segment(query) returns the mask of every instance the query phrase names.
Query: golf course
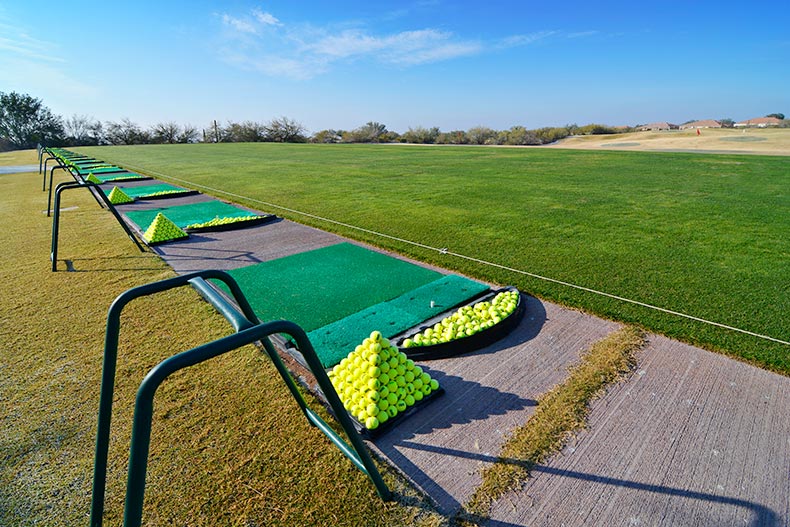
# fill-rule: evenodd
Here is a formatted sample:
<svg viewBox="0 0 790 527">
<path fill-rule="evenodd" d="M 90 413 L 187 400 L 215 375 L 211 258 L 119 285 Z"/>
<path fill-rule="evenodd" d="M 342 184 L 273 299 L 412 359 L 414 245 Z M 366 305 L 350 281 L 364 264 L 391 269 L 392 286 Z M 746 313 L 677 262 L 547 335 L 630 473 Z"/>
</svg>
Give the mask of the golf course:
<svg viewBox="0 0 790 527">
<path fill-rule="evenodd" d="M 789 162 L 787 156 L 597 151 L 554 149 L 364 145 L 195 144 L 80 148 L 80 152 L 183 186 L 347 236 L 473 277 L 501 284 L 512 284 L 531 294 L 698 345 L 787 375 L 790 371 L 786 342 L 790 333 L 790 258 Z M 774 339 L 767 339 L 694 320 L 701 319 Z M 642 306 L 646 304 L 695 318 L 691 319 Z"/>
</svg>

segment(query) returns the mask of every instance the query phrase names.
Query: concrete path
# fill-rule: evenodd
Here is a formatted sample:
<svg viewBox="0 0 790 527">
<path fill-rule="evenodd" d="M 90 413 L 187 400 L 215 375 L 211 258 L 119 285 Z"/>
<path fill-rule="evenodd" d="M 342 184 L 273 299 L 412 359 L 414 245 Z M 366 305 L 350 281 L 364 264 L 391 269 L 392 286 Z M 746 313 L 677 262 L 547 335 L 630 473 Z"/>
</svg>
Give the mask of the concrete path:
<svg viewBox="0 0 790 527">
<path fill-rule="evenodd" d="M 623 525 L 677 526 L 740 525 L 777 527 L 790 525 L 790 378 L 776 375 L 700 349 L 657 336 L 650 336 L 648 348 L 641 353 L 639 371 L 594 403 L 589 429 L 546 465 L 537 467 L 525 488 L 499 500 L 492 509 L 491 527 Z M 371 443 L 371 447 L 432 498 L 442 512 L 449 515 L 458 510 L 480 482 L 480 470 L 496 460 L 500 447 L 511 431 L 530 417 L 541 394 L 564 379 L 568 367 L 580 359 L 578 353 L 620 326 L 614 323 L 528 297 L 526 317 L 508 338 L 468 356 L 421 363 L 442 385 L 446 393 Z M 206 268 L 231 269 L 345 241 L 340 237 L 284 220 L 241 230 L 195 235 L 186 241 L 156 246 L 155 251 L 180 273 Z M 203 195 L 117 207 L 121 210 L 175 205 L 210 199 Z"/>
<path fill-rule="evenodd" d="M 637 373 L 594 403 L 589 428 L 552 461 L 535 469 L 535 475 L 523 489 L 500 500 L 494 508 L 490 525 L 569 526 L 609 525 L 614 526 L 790 526 L 790 379 L 663 337 L 651 336 L 648 347 L 643 351 Z"/>
</svg>

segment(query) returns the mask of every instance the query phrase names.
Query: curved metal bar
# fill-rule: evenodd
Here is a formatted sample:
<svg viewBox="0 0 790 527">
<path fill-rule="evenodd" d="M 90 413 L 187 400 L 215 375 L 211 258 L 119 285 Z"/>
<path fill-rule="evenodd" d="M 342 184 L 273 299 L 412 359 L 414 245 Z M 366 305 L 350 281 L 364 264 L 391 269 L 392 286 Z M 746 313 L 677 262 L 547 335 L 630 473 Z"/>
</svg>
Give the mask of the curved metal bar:
<svg viewBox="0 0 790 527">
<path fill-rule="evenodd" d="M 57 272 L 57 258 L 59 229 L 61 194 L 66 190 L 76 188 L 95 188 L 99 186 L 91 182 L 67 182 L 58 184 L 55 191 L 54 212 L 52 231 L 51 250 L 52 272 Z M 115 218 L 127 234 L 143 253 L 145 250 L 133 233 L 104 193 L 98 188 L 98 194 L 102 197 L 106 204 L 108 209 L 112 212 Z M 96 194 L 92 193 L 97 200 Z"/>
<path fill-rule="evenodd" d="M 319 374 L 328 385 L 324 393 L 333 408 L 343 408 L 304 331 L 293 322 L 281 320 L 257 325 L 218 340 L 175 355 L 161 362 L 146 375 L 138 390 L 135 405 L 127 482 L 127 492 L 124 513 L 124 527 L 141 527 L 142 515 L 153 412 L 153 400 L 157 389 L 168 376 L 177 371 L 200 363 L 256 341 L 268 341 L 268 336 L 275 334 L 285 334 L 294 338 L 311 366 L 316 362 L 318 369 L 313 372 Z M 391 495 L 346 412 L 336 412 L 345 431 L 349 433 L 352 446 L 347 445 L 318 415 L 308 409 L 308 416 L 341 450 L 351 461 L 371 479 L 382 499 L 389 499 Z M 305 404 L 300 395 L 300 405 Z"/>
<path fill-rule="evenodd" d="M 52 156 L 47 158 L 44 161 L 44 168 L 42 186 L 42 192 L 47 190 L 46 189 L 46 180 L 47 162 L 50 160 L 59 160 L 60 159 L 54 156 Z"/>
<path fill-rule="evenodd" d="M 65 171 L 71 175 L 66 166 L 63 165 L 59 165 L 54 167 L 50 170 L 49 187 L 48 199 L 47 206 L 47 217 L 51 216 L 50 215 L 51 209 L 52 196 L 53 178 L 54 170 L 61 169 Z"/>
<path fill-rule="evenodd" d="M 228 286 L 233 297 L 251 323 L 257 323 L 258 319 L 236 281 L 227 272 L 216 270 L 206 270 L 183 275 L 173 278 L 140 286 L 129 290 L 118 296 L 108 310 L 98 416 L 90 522 L 90 527 L 100 527 L 102 523 L 106 482 L 107 461 L 110 433 L 113 399 L 121 314 L 126 305 L 135 299 L 187 285 L 192 280 L 198 278 L 220 280 Z"/>
<path fill-rule="evenodd" d="M 120 295 L 108 309 L 97 434 L 90 522 L 91 527 L 98 527 L 102 525 L 106 481 L 107 461 L 121 314 L 125 306 L 134 299 L 189 284 L 202 288 L 201 294 L 214 305 L 222 305 L 223 313 L 234 307 L 209 297 L 218 294 L 208 288 L 207 280 L 219 280 L 225 283 L 242 312 L 226 318 L 243 329 L 234 334 L 175 355 L 163 361 L 147 373 L 138 390 L 135 405 L 127 482 L 127 492 L 124 513 L 124 525 L 128 527 L 141 526 L 153 410 L 153 400 L 157 389 L 166 378 L 174 372 L 213 358 L 250 343 L 260 342 L 310 423 L 316 426 L 364 473 L 370 478 L 382 500 L 392 496 L 344 408 L 303 329 L 294 323 L 282 320 L 261 324 L 236 281 L 227 272 L 209 269 L 133 288 Z M 268 338 L 274 334 L 290 335 L 304 356 L 328 402 L 350 441 L 350 446 L 315 412 L 308 407 L 296 384 Z"/>
</svg>

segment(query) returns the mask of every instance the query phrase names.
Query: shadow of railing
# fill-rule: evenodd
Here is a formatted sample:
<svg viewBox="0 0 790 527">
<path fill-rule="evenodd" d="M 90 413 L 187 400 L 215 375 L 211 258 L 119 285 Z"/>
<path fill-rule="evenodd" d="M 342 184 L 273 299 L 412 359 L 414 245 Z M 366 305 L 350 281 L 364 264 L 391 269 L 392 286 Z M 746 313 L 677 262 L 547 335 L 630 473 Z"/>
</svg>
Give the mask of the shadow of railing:
<svg viewBox="0 0 790 527">
<path fill-rule="evenodd" d="M 490 463 L 498 462 L 520 466 L 530 472 L 538 472 L 602 484 L 637 490 L 643 492 L 690 499 L 743 508 L 752 512 L 752 519 L 747 525 L 751 527 L 782 527 L 779 516 L 770 508 L 758 503 L 738 498 L 718 495 L 697 491 L 633 481 L 535 464 L 521 460 L 509 458 L 499 458 L 489 455 L 444 447 L 439 447 L 417 443 L 410 441 L 402 441 L 397 446 L 417 450 L 421 450 L 448 456 L 458 457 Z M 508 527 L 513 524 L 477 517 L 482 524 L 492 527 Z"/>
</svg>

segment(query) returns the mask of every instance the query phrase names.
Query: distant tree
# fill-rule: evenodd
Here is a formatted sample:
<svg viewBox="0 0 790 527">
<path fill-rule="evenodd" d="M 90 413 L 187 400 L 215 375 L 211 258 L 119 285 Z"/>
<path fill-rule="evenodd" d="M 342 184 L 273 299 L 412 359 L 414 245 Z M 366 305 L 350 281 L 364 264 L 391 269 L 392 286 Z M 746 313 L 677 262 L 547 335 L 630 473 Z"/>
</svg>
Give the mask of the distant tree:
<svg viewBox="0 0 790 527">
<path fill-rule="evenodd" d="M 510 130 L 506 131 L 507 137 L 505 144 L 512 145 L 539 145 L 544 143 L 544 139 L 539 138 L 538 131 L 533 130 L 529 130 L 522 126 L 513 126 Z M 545 142 L 551 142 L 551 140 L 545 140 Z M 564 127 L 562 130 L 565 131 Z"/>
<path fill-rule="evenodd" d="M 444 133 L 440 133 L 436 140 L 436 143 L 441 144 L 468 144 L 469 140 L 466 132 L 462 130 L 456 130 Z"/>
<path fill-rule="evenodd" d="M 191 125 L 185 125 L 182 129 L 177 138 L 177 143 L 194 143 L 199 141 L 200 134 L 197 128 Z"/>
<path fill-rule="evenodd" d="M 341 130 L 326 129 L 315 133 L 310 139 L 311 142 L 316 143 L 338 143 L 342 140 L 342 136 L 344 132 Z"/>
<path fill-rule="evenodd" d="M 123 118 L 120 122 L 114 122 L 108 121 L 106 124 L 106 139 L 110 144 L 119 145 L 123 145 L 144 144 L 150 142 L 150 137 L 147 131 L 142 130 L 138 125 L 127 118 Z"/>
<path fill-rule="evenodd" d="M 387 133 L 387 129 L 385 125 L 380 123 L 371 121 L 360 127 L 350 132 L 343 134 L 343 142 L 361 142 L 363 143 L 380 142 L 383 135 Z"/>
<path fill-rule="evenodd" d="M 6 149 L 23 149 L 34 148 L 39 142 L 52 146 L 62 143 L 64 135 L 63 123 L 60 117 L 55 115 L 38 99 L 26 94 L 21 94 L 14 92 L 7 93 L 0 92 L 0 143 Z"/>
<path fill-rule="evenodd" d="M 774 117 L 780 120 L 784 120 L 785 119 L 785 115 L 782 113 L 774 113 L 766 115 L 766 117 Z"/>
<path fill-rule="evenodd" d="M 181 127 L 175 122 L 170 121 L 168 122 L 160 122 L 153 126 L 150 132 L 152 142 L 156 143 L 173 144 L 177 143 L 181 132 Z"/>
<path fill-rule="evenodd" d="M 76 114 L 64 121 L 65 142 L 72 146 L 94 146 L 102 144 L 103 136 L 103 127 L 101 122 L 83 115 L 76 115 Z"/>
<path fill-rule="evenodd" d="M 734 119 L 729 118 L 725 118 L 723 119 L 719 119 L 719 123 L 721 124 L 722 128 L 733 128 L 735 123 Z"/>
<path fill-rule="evenodd" d="M 220 130 L 220 140 L 223 142 L 262 142 L 267 140 L 267 128 L 265 124 L 252 121 L 245 121 L 241 123 L 229 122 L 227 126 Z"/>
<path fill-rule="evenodd" d="M 279 142 L 301 143 L 307 141 L 306 130 L 302 124 L 292 119 L 285 117 L 281 117 L 272 120 L 264 126 L 265 135 L 268 141 Z"/>
<path fill-rule="evenodd" d="M 402 142 L 421 144 L 431 144 L 435 143 L 440 133 L 439 128 L 438 127 L 426 128 L 419 126 L 414 128 L 410 128 L 399 137 Z"/>
<path fill-rule="evenodd" d="M 569 127 L 545 127 L 533 131 L 537 142 L 532 144 L 549 144 L 569 136 L 572 135 Z M 580 127 L 574 124 L 572 126 L 575 133 L 579 134 Z"/>
<path fill-rule="evenodd" d="M 483 145 L 497 137 L 497 132 L 490 128 L 482 126 L 478 126 L 469 129 L 466 133 L 469 143 L 472 144 Z"/>
<path fill-rule="evenodd" d="M 590 135 L 613 134 L 618 131 L 611 127 L 605 125 L 599 124 L 589 124 L 578 128 L 576 132 L 577 135 Z"/>
</svg>

